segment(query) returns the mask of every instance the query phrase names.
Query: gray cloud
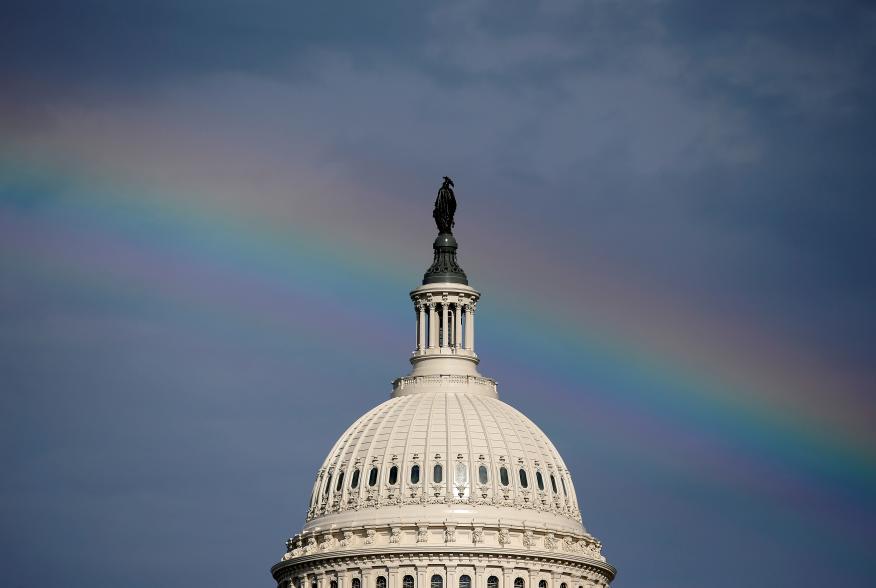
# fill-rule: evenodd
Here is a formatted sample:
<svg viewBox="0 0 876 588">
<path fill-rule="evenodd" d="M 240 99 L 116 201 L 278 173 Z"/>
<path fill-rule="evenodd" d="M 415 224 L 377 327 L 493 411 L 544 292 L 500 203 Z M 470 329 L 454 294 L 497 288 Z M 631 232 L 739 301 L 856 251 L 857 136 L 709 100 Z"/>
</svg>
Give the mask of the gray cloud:
<svg viewBox="0 0 876 588">
<path fill-rule="evenodd" d="M 99 146 L 91 165 L 117 151 L 130 155 L 130 175 L 153 186 L 168 178 L 212 177 L 281 215 L 292 186 L 324 194 L 325 202 L 295 203 L 294 212 L 313 222 L 363 215 L 370 207 L 417 208 L 411 196 L 430 193 L 442 173 L 458 176 L 462 207 L 472 229 L 466 256 L 484 250 L 478 274 L 502 284 L 513 280 L 516 260 L 526 260 L 534 282 L 553 285 L 593 267 L 622 267 L 656 292 L 671 292 L 680 306 L 727 317 L 790 341 L 859 385 L 825 392 L 825 403 L 870 395 L 876 345 L 873 203 L 875 11 L 864 2 L 471 2 L 424 7 L 407 2 L 303 5 L 260 0 L 253 2 L 24 2 L 8 6 L 0 23 L 0 71 L 11 84 L 0 93 L 0 127 L 8 142 L 2 154 L 59 145 L 79 157 L 77 137 Z M 360 388 L 386 366 L 350 364 L 342 375 L 321 358 L 332 351 L 285 339 L 310 328 L 297 320 L 263 330 L 247 324 L 231 333 L 213 333 L 214 317 L 196 302 L 179 313 L 146 296 L 126 298 L 117 281 L 95 292 L 60 273 L 45 276 L 1 256 L 2 270 L 17 280 L 0 285 L 0 366 L 5 384 L 2 452 L 11 475 L 3 480 L 2 545 L 14 585 L 32 585 L 31 571 L 47 565 L 72 585 L 116 582 L 137 585 L 261 578 L 295 521 L 278 520 L 276 511 L 299 513 L 321 448 L 385 392 Z M 798 568 L 801 547 L 822 548 L 796 511 L 753 509 L 724 488 L 691 507 L 710 524 L 697 527 L 686 558 L 669 562 L 675 586 L 692 561 L 734 568 L 739 547 L 755 536 L 749 558 L 776 557 L 770 581 L 810 586 L 873 569 L 828 547 L 835 569 Z M 629 578 L 649 578 L 661 552 L 642 531 L 666 532 L 644 518 L 671 492 L 673 512 L 685 513 L 688 488 L 661 486 L 651 498 L 653 472 L 635 469 L 633 482 L 589 488 L 595 529 L 613 529 Z M 63 189 L 50 180 L 0 181 L 0 199 L 18 214 L 36 214 Z M 307 391 L 330 382 L 351 393 L 343 401 L 312 395 L 312 422 L 289 424 L 301 405 L 286 392 L 290 381 Z M 576 472 L 610 466 L 600 447 L 579 447 L 578 431 L 566 431 L 557 440 L 580 452 Z M 801 524 L 800 543 L 779 545 L 757 527 Z M 640 517 L 610 525 L 613 498 L 623 491 Z M 199 275 L 205 282 L 181 286 L 233 302 L 222 280 Z M 718 509 L 702 506 L 717 496 L 743 515 L 731 525 Z M 402 336 L 407 311 L 402 300 L 385 337 Z M 374 215 L 379 230 L 420 231 Z M 589 280 L 611 292 L 611 276 L 591 275 Z M 124 125 L 145 112 L 156 125 Z M 854 505 L 835 505 L 843 522 Z M 856 522 L 855 540 L 873 532 Z M 400 367 L 404 347 L 386 361 Z M 203 577 L 199 566 L 208 560 L 215 570 Z M 510 366 L 507 373 L 525 378 L 522 368 Z M 297 317 L 293 300 L 283 316 Z"/>
</svg>

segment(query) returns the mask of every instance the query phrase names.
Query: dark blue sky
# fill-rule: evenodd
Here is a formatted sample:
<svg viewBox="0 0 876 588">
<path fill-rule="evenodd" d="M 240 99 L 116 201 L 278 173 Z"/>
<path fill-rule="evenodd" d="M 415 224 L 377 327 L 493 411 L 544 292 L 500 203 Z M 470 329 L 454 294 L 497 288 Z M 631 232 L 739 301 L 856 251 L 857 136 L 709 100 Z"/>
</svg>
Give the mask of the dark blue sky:
<svg viewBox="0 0 876 588">
<path fill-rule="evenodd" d="M 501 397 L 527 414 L 553 439 L 574 475 L 585 523 L 620 571 L 616 586 L 866 585 L 874 574 L 876 463 L 876 289 L 873 186 L 876 181 L 876 11 L 869 3 L 623 1 L 380 3 L 45 1 L 4 2 L 0 30 L 0 451 L 0 550 L 7 587 L 59 581 L 69 586 L 271 585 L 268 569 L 301 525 L 313 475 L 335 439 L 355 418 L 388 396 L 390 380 L 405 373 L 414 329 L 407 295 L 431 260 L 431 202 L 444 174 L 456 179 L 461 262 L 483 295 L 478 336 L 483 374 L 499 379 Z"/>
</svg>

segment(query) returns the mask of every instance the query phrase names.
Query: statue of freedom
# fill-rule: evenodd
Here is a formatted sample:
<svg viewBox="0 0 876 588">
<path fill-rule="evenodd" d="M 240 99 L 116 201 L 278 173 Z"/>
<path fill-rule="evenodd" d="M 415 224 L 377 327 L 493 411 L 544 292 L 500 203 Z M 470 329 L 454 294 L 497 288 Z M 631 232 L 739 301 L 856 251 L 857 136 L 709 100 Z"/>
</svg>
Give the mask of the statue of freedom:
<svg viewBox="0 0 876 588">
<path fill-rule="evenodd" d="M 456 208 L 456 202 L 453 190 L 454 182 L 448 177 L 444 176 L 444 181 L 438 192 L 433 212 L 433 217 L 440 233 L 452 234 L 452 229 L 454 225 L 454 216 Z"/>
</svg>

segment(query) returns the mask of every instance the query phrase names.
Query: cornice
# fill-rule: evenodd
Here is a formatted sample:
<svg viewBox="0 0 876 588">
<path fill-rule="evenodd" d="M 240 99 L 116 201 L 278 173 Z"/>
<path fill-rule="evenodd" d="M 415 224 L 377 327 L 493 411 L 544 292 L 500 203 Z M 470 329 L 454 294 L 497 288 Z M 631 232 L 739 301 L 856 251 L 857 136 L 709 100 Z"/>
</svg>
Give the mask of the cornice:
<svg viewBox="0 0 876 588">
<path fill-rule="evenodd" d="M 335 552 L 322 552 L 303 555 L 290 560 L 278 562 L 271 569 L 271 573 L 278 582 L 286 569 L 330 562 L 353 562 L 364 559 L 378 559 L 408 555 L 418 557 L 433 556 L 440 563 L 445 563 L 442 558 L 454 557 L 467 558 L 475 557 L 479 559 L 490 557 L 501 559 L 514 559 L 535 562 L 567 564 L 577 565 L 605 576 L 610 583 L 617 574 L 616 568 L 608 563 L 584 556 L 566 552 L 561 553 L 538 550 L 524 550 L 516 548 L 470 547 L 462 548 L 451 546 L 419 546 L 413 545 L 404 547 L 352 548 L 341 553 Z"/>
</svg>

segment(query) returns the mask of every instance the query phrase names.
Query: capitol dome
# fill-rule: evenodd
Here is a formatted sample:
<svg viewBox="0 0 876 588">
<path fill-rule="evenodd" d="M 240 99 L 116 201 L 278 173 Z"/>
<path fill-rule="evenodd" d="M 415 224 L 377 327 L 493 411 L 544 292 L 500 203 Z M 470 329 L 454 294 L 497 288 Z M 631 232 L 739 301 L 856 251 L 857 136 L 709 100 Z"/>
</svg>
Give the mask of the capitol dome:
<svg viewBox="0 0 876 588">
<path fill-rule="evenodd" d="M 433 244 L 433 262 L 410 296 L 416 310 L 415 347 L 410 359 L 412 372 L 394 381 L 390 398 L 355 421 L 336 442 L 316 474 L 302 531 L 286 541 L 286 554 L 270 569 L 279 588 L 606 588 L 617 573 L 602 554 L 601 543 L 584 529 L 570 472 L 549 438 L 525 415 L 499 399 L 496 382 L 478 373 L 479 358 L 475 352 L 475 315 L 480 298 L 457 261 L 457 242 L 451 231 L 456 204 L 450 179 L 446 177 L 433 212 L 440 233 Z"/>
<path fill-rule="evenodd" d="M 397 380 L 394 397 L 363 415 L 341 436 L 320 469 L 315 482 L 305 532 L 379 520 L 391 520 L 402 523 L 439 522 L 510 524 L 583 534 L 572 482 L 563 460 L 545 434 L 522 413 L 495 397 L 495 382 L 479 377 L 422 376 Z M 405 394 L 413 386 L 419 391 Z"/>
</svg>

